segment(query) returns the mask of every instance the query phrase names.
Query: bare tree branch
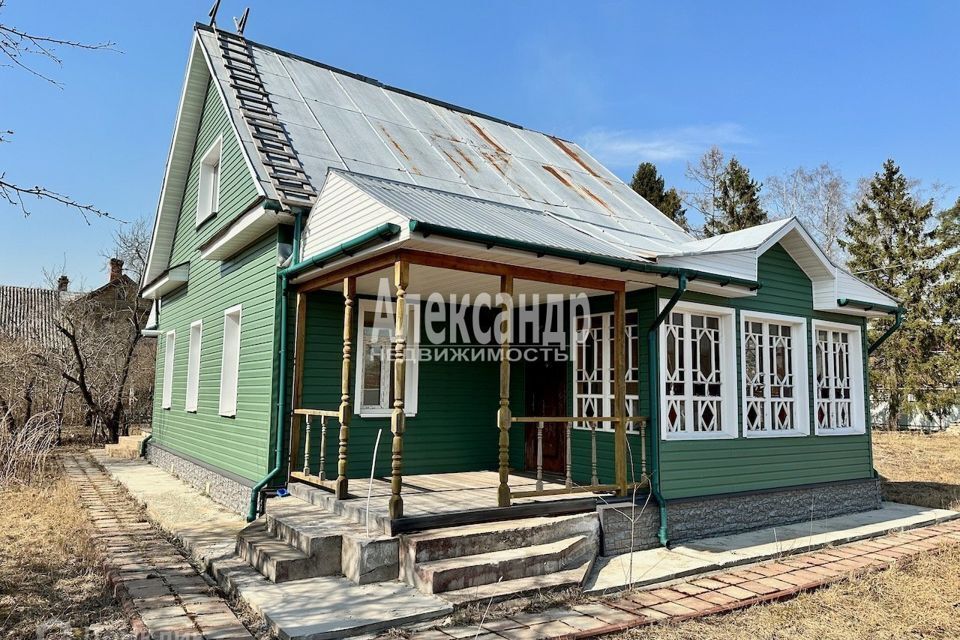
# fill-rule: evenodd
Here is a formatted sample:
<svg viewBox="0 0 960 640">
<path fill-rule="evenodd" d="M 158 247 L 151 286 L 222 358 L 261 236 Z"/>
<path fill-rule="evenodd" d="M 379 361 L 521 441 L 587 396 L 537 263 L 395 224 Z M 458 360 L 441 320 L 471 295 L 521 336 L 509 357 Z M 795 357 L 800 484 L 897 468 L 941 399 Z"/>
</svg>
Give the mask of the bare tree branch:
<svg viewBox="0 0 960 640">
<path fill-rule="evenodd" d="M 30 212 L 24 201 L 24 197 L 34 197 L 40 200 L 49 200 L 79 211 L 86 222 L 90 223 L 89 215 L 121 221 L 109 213 L 91 204 L 86 204 L 75 200 L 69 196 L 38 185 L 31 187 L 26 187 L 7 181 L 5 173 L 0 173 L 0 199 L 5 200 L 8 204 L 19 207 L 25 216 L 29 216 Z"/>
</svg>

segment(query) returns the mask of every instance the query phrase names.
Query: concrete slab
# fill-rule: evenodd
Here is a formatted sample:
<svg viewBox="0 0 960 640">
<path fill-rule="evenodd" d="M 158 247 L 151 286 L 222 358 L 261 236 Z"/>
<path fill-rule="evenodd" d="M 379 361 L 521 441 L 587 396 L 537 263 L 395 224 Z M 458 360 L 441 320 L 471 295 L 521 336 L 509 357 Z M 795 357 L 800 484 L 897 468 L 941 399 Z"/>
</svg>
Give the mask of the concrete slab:
<svg viewBox="0 0 960 640">
<path fill-rule="evenodd" d="M 234 591 L 268 622 L 275 634 L 284 640 L 316 640 L 354 636 L 442 617 L 452 613 L 452 605 L 438 598 L 426 595 L 403 583 L 395 582 L 358 585 L 342 577 L 323 577 L 277 584 L 271 583 L 235 555 L 236 536 L 247 523 L 238 515 L 228 511 L 177 478 L 143 460 L 122 460 L 111 458 L 98 451 L 93 451 L 94 458 L 145 507 L 148 515 L 165 530 L 179 539 L 194 559 L 208 570 L 228 591 Z"/>
<path fill-rule="evenodd" d="M 666 582 L 698 573 L 704 573 L 726 567 L 757 562 L 841 543 L 849 542 L 959 518 L 960 513 L 941 509 L 932 509 L 884 501 L 882 509 L 820 520 L 694 541 L 670 549 L 658 548 L 599 559 L 585 586 L 585 591 L 590 594 L 611 593 L 628 588 Z"/>
</svg>

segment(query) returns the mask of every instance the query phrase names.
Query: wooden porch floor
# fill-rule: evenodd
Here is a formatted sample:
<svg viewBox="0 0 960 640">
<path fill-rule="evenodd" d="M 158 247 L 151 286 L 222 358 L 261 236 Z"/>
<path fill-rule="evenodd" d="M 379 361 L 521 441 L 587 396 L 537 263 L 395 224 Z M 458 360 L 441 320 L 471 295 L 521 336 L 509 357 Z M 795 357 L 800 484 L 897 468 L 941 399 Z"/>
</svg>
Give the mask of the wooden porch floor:
<svg viewBox="0 0 960 640">
<path fill-rule="evenodd" d="M 497 502 L 498 474 L 494 471 L 469 472 L 415 475 L 403 477 L 403 519 L 396 521 L 390 521 L 388 507 L 390 492 L 390 478 L 374 478 L 371 486 L 370 480 L 350 479 L 350 498 L 338 502 L 331 493 L 320 490 L 327 508 L 343 514 L 358 522 L 367 522 L 367 494 L 370 490 L 369 521 L 377 523 L 385 532 L 394 534 L 399 531 L 498 520 L 592 510 L 597 499 L 612 494 L 583 492 L 519 498 L 512 501 L 511 507 L 499 508 Z M 521 474 L 510 474 L 511 491 L 528 491 L 536 488 L 536 478 Z M 562 478 L 544 478 L 544 490 L 562 490 L 564 486 Z"/>
</svg>

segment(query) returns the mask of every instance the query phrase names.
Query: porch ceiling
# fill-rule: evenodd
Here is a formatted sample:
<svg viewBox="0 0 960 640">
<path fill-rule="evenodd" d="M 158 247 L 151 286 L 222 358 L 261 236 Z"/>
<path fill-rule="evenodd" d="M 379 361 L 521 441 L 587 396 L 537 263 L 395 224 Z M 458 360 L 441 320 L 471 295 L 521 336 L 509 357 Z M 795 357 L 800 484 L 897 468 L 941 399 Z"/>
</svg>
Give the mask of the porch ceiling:
<svg viewBox="0 0 960 640">
<path fill-rule="evenodd" d="M 478 294 L 487 294 L 493 297 L 500 289 L 500 276 L 474 273 L 414 264 L 410 268 L 410 284 L 406 294 L 418 294 L 424 299 L 432 293 L 438 293 L 446 298 L 453 294 L 459 297 L 469 295 L 474 300 Z M 592 296 L 611 292 L 594 289 L 588 289 L 518 279 L 514 281 L 514 296 L 524 295 L 528 298 L 538 293 L 542 298 L 549 294 L 571 295 L 581 293 Z M 376 296 L 380 289 L 382 278 L 387 284 L 389 292 L 393 294 L 392 282 L 393 268 L 386 268 L 356 278 L 357 291 L 358 295 Z M 338 283 L 330 286 L 327 290 L 341 292 L 343 286 Z"/>
</svg>

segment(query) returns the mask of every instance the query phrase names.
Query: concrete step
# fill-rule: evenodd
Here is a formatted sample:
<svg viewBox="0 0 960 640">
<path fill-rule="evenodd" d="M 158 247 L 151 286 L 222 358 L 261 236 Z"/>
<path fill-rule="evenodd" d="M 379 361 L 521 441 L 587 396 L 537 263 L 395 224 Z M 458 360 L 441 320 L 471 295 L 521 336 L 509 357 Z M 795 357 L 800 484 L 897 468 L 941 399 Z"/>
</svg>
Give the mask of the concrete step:
<svg viewBox="0 0 960 640">
<path fill-rule="evenodd" d="M 599 535 L 599 520 L 596 512 L 563 516 L 530 518 L 438 529 L 401 536 L 402 564 L 411 566 L 417 563 L 462 556 L 480 554 L 554 542 L 583 534 L 597 539 Z"/>
<path fill-rule="evenodd" d="M 596 557 L 598 546 L 596 537 L 585 535 L 577 535 L 554 542 L 417 563 L 415 570 L 415 586 L 425 593 L 433 594 L 464 589 L 499 582 L 509 582 L 520 579 L 561 572 L 580 566 Z"/>
<path fill-rule="evenodd" d="M 110 444 L 105 445 L 104 450 L 109 457 L 119 459 L 136 459 L 140 457 L 139 445 L 135 446 L 132 446 L 122 443 Z"/>
<path fill-rule="evenodd" d="M 267 531 L 277 539 L 290 545 L 309 556 L 327 558 L 331 568 L 336 565 L 336 571 L 357 584 L 396 580 L 399 575 L 399 547 L 397 538 L 382 535 L 377 527 L 371 528 L 371 535 L 367 537 L 365 528 L 351 520 L 329 512 L 317 506 L 294 497 L 270 499 L 266 501 L 266 519 Z"/>
<path fill-rule="evenodd" d="M 565 589 L 579 589 L 586 579 L 593 565 L 593 561 L 588 561 L 576 567 L 555 573 L 490 583 L 437 594 L 437 596 L 457 607 L 464 607 L 471 604 L 496 602 L 519 597 L 527 596 L 546 591 L 557 591 Z"/>
<path fill-rule="evenodd" d="M 243 528 L 238 537 L 237 552 L 240 557 L 272 582 L 277 583 L 335 574 L 339 573 L 339 556 L 309 556 L 293 546 L 276 538 L 268 531 L 265 520 L 259 520 Z"/>
</svg>

